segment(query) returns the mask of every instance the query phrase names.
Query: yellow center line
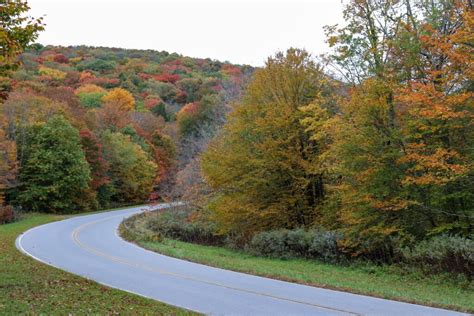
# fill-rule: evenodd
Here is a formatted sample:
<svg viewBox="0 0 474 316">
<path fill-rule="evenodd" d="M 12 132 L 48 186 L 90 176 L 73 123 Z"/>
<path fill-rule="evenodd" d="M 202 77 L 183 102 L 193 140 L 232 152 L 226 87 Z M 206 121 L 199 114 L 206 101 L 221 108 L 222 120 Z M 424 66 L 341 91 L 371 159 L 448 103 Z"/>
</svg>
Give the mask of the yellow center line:
<svg viewBox="0 0 474 316">
<path fill-rule="evenodd" d="M 103 222 L 119 217 L 125 216 L 121 214 L 103 219 L 83 224 L 74 229 L 71 236 L 73 240 L 79 247 L 88 252 L 111 261 L 146 271 L 170 276 L 185 280 L 197 282 L 228 289 L 247 293 L 271 298 L 300 304 L 307 305 L 321 309 L 323 309 L 345 313 L 353 315 L 360 315 L 360 314 L 340 309 L 329 307 L 319 305 L 303 301 L 296 300 L 261 292 L 239 288 L 230 286 L 220 283 L 171 272 L 154 267 L 152 267 L 135 262 L 109 254 L 85 244 L 79 238 L 80 232 L 86 228 L 95 224 Z"/>
</svg>

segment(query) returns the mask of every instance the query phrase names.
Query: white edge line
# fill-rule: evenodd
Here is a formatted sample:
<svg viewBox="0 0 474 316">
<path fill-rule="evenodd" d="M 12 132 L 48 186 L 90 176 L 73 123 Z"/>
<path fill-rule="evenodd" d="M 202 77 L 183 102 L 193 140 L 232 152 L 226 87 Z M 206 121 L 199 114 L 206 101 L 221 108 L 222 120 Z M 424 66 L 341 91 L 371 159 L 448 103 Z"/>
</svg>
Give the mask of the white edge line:
<svg viewBox="0 0 474 316">
<path fill-rule="evenodd" d="M 315 286 L 293 282 L 286 281 L 273 278 L 227 269 L 192 261 L 190 260 L 178 258 L 162 254 L 158 252 L 142 247 L 135 243 L 127 240 L 122 237 L 119 232 L 120 224 L 115 231 L 116 236 L 127 244 L 146 252 L 179 261 L 184 261 L 188 263 L 194 264 L 217 270 L 225 271 L 266 280 L 271 280 L 280 283 L 291 284 L 305 287 L 314 288 L 325 291 L 347 294 L 352 296 L 372 299 L 382 301 L 411 305 L 428 309 L 442 310 L 454 313 L 455 314 L 469 316 L 474 316 L 474 314 L 467 313 L 440 307 L 436 307 L 425 305 L 390 299 L 368 295 L 354 293 L 346 291 Z M 160 209 L 167 208 L 176 205 L 183 205 L 183 202 L 172 202 L 165 207 L 151 208 L 147 211 L 156 211 Z M 123 218 L 122 222 L 129 217 L 139 214 L 140 213 L 132 214 Z"/>
<path fill-rule="evenodd" d="M 49 224 L 56 223 L 52 222 L 53 223 L 44 224 L 30 229 L 20 234 L 15 241 L 15 245 L 18 250 L 24 254 L 44 264 L 73 275 L 81 277 L 87 280 L 110 288 L 122 291 L 145 298 L 165 304 L 172 307 L 176 307 L 184 309 L 190 312 L 194 312 L 203 314 L 207 312 L 205 312 L 193 309 L 189 307 L 182 305 L 176 304 L 172 304 L 165 302 L 159 300 L 150 296 L 139 293 L 119 287 L 100 281 L 95 280 L 83 275 L 72 272 L 65 269 L 57 266 L 49 262 L 43 260 L 30 253 L 24 249 L 21 243 L 22 240 L 25 235 L 39 228 Z M 177 205 L 181 205 L 180 201 Z M 170 203 L 169 207 L 173 205 Z M 90 215 L 95 215 L 94 213 Z"/>
<path fill-rule="evenodd" d="M 114 286 L 107 283 L 95 280 L 83 275 L 72 272 L 45 261 L 28 252 L 22 247 L 21 242 L 23 236 L 39 228 L 57 222 L 53 222 L 32 228 L 20 234 L 17 238 L 15 242 L 16 247 L 23 253 L 40 262 L 55 268 L 77 276 L 79 276 L 95 283 L 100 284 L 115 289 L 163 303 L 168 305 L 182 308 L 188 311 L 200 313 L 206 313 L 206 312 L 193 309 L 182 305 L 166 303 L 155 298 L 129 290 Z M 423 307 L 430 309 L 439 309 L 456 313 L 463 315 L 472 315 L 461 312 L 447 309 L 416 304 L 393 300 L 389 300 L 381 298 L 347 292 L 317 287 L 316 288 L 334 292 L 340 292 L 357 296 L 367 297 L 386 301 L 390 301 Z M 165 203 L 157 205 L 159 207 L 155 207 L 148 205 L 143 205 L 142 212 L 147 211 L 145 208 L 148 207 L 148 211 L 156 211 L 157 210 L 186 204 L 182 202 L 173 202 L 169 203 Z M 139 246 L 122 238 L 118 231 L 120 224 L 116 229 L 115 233 L 117 237 L 129 244 L 144 251 L 178 260 L 184 260 L 161 254 Z M 264 279 L 270 279 L 264 277 L 253 275 L 231 270 L 209 266 L 200 263 L 192 262 L 192 263 L 220 270 L 229 271 L 240 274 L 248 275 Z M 280 282 L 296 284 L 308 287 L 312 287 L 312 286 L 279 280 L 270 278 L 272 280 Z M 129 217 L 130 217 L 136 214 L 127 215 L 129 214 L 124 214 L 122 221 Z M 122 209 L 114 211 L 122 211 L 127 209 Z M 73 217 L 65 220 L 73 219 L 77 217 Z M 97 214 L 90 214 L 91 216 Z"/>
</svg>

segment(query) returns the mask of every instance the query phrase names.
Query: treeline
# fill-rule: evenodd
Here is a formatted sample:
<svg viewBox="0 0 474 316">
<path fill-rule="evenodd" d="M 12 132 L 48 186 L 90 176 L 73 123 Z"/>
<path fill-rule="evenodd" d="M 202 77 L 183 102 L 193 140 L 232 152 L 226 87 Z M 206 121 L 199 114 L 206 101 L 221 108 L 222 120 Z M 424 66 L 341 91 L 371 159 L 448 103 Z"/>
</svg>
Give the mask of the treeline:
<svg viewBox="0 0 474 316">
<path fill-rule="evenodd" d="M 424 255 L 436 261 L 462 257 L 461 264 L 472 267 L 472 251 L 463 246 L 453 250 L 454 243 L 448 239 L 439 241 L 437 236 L 454 235 L 470 239 L 474 231 L 474 123 L 473 74 L 474 13 L 471 1 L 348 1 L 343 14 L 348 25 L 341 27 L 327 27 L 328 42 L 333 51 L 318 64 L 305 50 L 292 49 L 269 58 L 264 68 L 257 70 L 239 106 L 231 113 L 227 124 L 202 157 L 202 169 L 212 192 L 203 205 L 200 217 L 217 224 L 217 233 L 232 236 L 243 243 L 255 242 L 270 250 L 269 240 L 284 245 L 287 233 L 261 234 L 269 231 L 311 229 L 336 232 L 338 250 L 355 257 L 360 256 L 386 262 L 396 260 L 401 248 L 434 238 L 433 244 L 424 247 Z"/>
<path fill-rule="evenodd" d="M 213 60 L 193 58 L 158 51 L 86 47 L 57 47 L 32 44 L 44 27 L 41 20 L 28 17 L 28 5 L 21 1 L 11 1 L 2 8 L 2 16 L 0 74 L 0 192 L 0 223 L 11 220 L 15 210 L 64 213 L 76 211 L 91 210 L 119 205 L 171 198 L 174 194 L 175 180 L 192 168 L 193 160 L 223 123 L 233 101 L 239 98 L 244 84 L 253 71 L 251 67 L 234 65 Z"/>
</svg>

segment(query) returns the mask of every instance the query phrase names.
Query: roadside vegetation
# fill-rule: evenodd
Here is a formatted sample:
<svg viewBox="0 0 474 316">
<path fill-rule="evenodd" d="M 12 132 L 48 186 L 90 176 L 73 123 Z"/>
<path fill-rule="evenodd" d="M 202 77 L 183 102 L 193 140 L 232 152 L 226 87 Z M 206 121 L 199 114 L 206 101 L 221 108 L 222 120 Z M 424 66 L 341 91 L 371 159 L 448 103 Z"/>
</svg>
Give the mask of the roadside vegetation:
<svg viewBox="0 0 474 316">
<path fill-rule="evenodd" d="M 403 265 L 379 265 L 366 261 L 342 261 L 336 262 L 332 260 L 300 258 L 298 254 L 287 251 L 270 255 L 269 250 L 250 245 L 239 247 L 215 234 L 213 228 L 199 223 L 186 221 L 189 211 L 177 210 L 152 212 L 134 216 L 123 223 L 120 230 L 124 238 L 152 251 L 178 258 L 221 268 L 304 284 L 390 299 L 474 313 L 474 284 L 461 275 L 456 276 L 446 273 L 431 274 L 421 269 Z M 281 238 L 273 236 L 272 247 L 281 242 Z M 327 256 L 331 254 L 330 247 L 327 247 Z"/>
<path fill-rule="evenodd" d="M 15 240 L 19 234 L 35 226 L 66 218 L 63 216 L 32 213 L 27 215 L 21 220 L 10 224 L 0 225 L 0 315 L 15 315 L 26 314 L 31 315 L 72 314 L 93 314 L 110 315 L 114 314 L 187 315 L 192 313 L 149 299 L 106 287 L 85 279 L 46 265 L 22 254 L 14 245 Z"/>
</svg>

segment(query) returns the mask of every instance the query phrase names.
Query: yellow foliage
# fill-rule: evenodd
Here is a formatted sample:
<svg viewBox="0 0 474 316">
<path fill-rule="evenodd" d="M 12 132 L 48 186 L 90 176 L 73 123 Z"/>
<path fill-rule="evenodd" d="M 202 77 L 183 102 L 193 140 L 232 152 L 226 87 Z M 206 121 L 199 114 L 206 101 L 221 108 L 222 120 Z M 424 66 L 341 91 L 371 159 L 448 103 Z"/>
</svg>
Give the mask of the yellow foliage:
<svg viewBox="0 0 474 316">
<path fill-rule="evenodd" d="M 39 69 L 39 74 L 45 76 L 52 78 L 50 79 L 58 80 L 62 80 L 66 77 L 67 73 L 64 72 L 59 70 L 42 66 Z"/>
<path fill-rule="evenodd" d="M 74 92 L 77 95 L 81 94 L 94 93 L 106 93 L 106 90 L 103 88 L 99 86 L 92 84 L 85 84 L 76 89 Z"/>
<path fill-rule="evenodd" d="M 102 99 L 104 103 L 112 106 L 117 108 L 122 111 L 130 111 L 134 109 L 135 105 L 135 101 L 133 95 L 128 91 L 122 88 L 114 88 L 107 93 Z"/>
<path fill-rule="evenodd" d="M 286 55 L 280 53 L 269 59 L 265 67 L 257 72 L 241 105 L 237 106 L 231 115 L 219 138 L 214 141 L 202 158 L 202 168 L 208 183 L 217 193 L 209 207 L 222 232 L 233 231 L 247 237 L 258 231 L 275 228 L 291 228 L 311 225 L 314 221 L 324 193 L 323 184 L 323 171 L 319 167 L 318 158 L 325 145 L 311 139 L 300 122 L 306 115 L 300 108 L 305 107 L 316 112 L 315 98 L 320 97 L 320 91 L 325 83 L 322 73 L 306 52 L 298 50 L 289 50 Z M 326 119 L 325 115 L 321 114 L 320 121 Z M 309 129 L 316 129 L 316 123 Z"/>
</svg>

